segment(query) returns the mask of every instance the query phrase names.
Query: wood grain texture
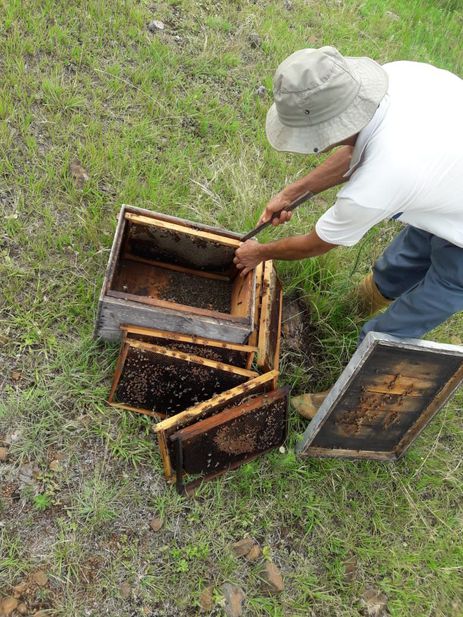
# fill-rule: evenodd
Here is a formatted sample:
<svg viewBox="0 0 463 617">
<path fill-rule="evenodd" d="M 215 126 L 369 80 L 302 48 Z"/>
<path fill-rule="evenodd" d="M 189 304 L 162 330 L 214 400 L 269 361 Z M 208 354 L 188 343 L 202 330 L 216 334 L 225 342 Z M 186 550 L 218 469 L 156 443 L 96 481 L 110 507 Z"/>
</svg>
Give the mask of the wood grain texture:
<svg viewBox="0 0 463 617">
<path fill-rule="evenodd" d="M 453 355 L 450 347 L 445 345 L 441 354 L 435 344 L 427 346 L 425 341 L 395 341 L 388 337 L 383 342 L 378 334 L 372 333 L 368 340 L 364 341 L 311 423 L 298 450 L 303 455 L 320 456 L 323 450 L 325 456 L 356 458 L 374 458 L 378 460 L 394 460 L 401 456 L 404 450 L 448 399 L 463 378 L 463 354 L 461 348 L 455 347 Z"/>
<path fill-rule="evenodd" d="M 228 320 L 214 318 L 209 316 L 195 315 L 173 309 L 152 306 L 118 298 L 106 296 L 101 303 L 97 326 L 98 336 L 103 339 L 114 342 L 120 340 L 121 336 L 120 324 L 128 323 L 143 327 L 151 327 L 190 334 L 218 340 L 222 340 L 237 343 L 245 343 L 251 331 L 251 325 L 242 323 L 232 318 Z"/>
</svg>

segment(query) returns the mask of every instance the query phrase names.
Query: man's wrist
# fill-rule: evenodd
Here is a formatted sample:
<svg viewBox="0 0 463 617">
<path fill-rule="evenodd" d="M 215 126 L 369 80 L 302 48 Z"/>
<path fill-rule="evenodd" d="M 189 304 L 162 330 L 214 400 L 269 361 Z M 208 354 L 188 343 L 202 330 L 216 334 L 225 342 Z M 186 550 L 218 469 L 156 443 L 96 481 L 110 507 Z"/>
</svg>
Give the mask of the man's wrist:
<svg viewBox="0 0 463 617">
<path fill-rule="evenodd" d="M 283 197 L 290 203 L 294 202 L 294 201 L 300 197 L 305 193 L 310 190 L 310 187 L 306 185 L 306 183 L 297 182 L 287 186 L 282 192 Z"/>
<path fill-rule="evenodd" d="M 259 256 L 262 262 L 273 258 L 269 249 L 271 245 L 271 244 L 267 243 L 265 244 L 260 244 L 259 247 Z"/>
</svg>

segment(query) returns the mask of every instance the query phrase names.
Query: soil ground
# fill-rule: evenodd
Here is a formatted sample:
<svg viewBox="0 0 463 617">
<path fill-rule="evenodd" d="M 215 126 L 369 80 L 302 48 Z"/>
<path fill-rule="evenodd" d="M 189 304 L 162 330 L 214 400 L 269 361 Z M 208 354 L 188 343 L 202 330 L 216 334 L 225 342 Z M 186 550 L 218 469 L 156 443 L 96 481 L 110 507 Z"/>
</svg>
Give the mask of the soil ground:
<svg viewBox="0 0 463 617">
<path fill-rule="evenodd" d="M 463 14 L 460 0 L 253 0 L 158 0 L 64 2 L 11 0 L 0 6 L 0 65 L 2 76 L 0 111 L 0 553 L 0 599 L 21 603 L 30 615 L 53 617 L 197 617 L 208 590 L 210 603 L 204 614 L 224 617 L 234 597 L 247 617 L 422 617 L 459 617 L 463 615 L 461 530 L 463 475 L 463 398 L 460 392 L 434 419 L 402 460 L 391 466 L 368 461 L 301 460 L 293 449 L 306 425 L 291 412 L 288 441 L 278 449 L 198 489 L 195 499 L 184 499 L 165 483 L 150 418 L 110 408 L 106 402 L 118 352 L 117 346 L 97 344 L 92 338 L 98 298 L 122 202 L 243 233 L 254 227 L 267 200 L 318 164 L 322 158 L 274 152 L 265 137 L 265 118 L 272 101 L 272 78 L 277 65 L 297 48 L 333 45 L 349 56 L 369 56 L 381 63 L 405 59 L 432 63 L 461 75 Z M 338 248 L 317 259 L 277 263 L 286 292 L 301 288 L 322 353 L 308 333 L 307 348 L 294 354 L 287 371 L 283 359 L 281 380 L 296 391 L 324 389 L 334 381 L 354 349 L 361 323 L 348 308 L 347 294 L 401 227 L 395 221 L 378 225 L 354 248 Z M 262 232 L 261 242 L 308 231 L 336 198 L 333 190 L 297 210 L 289 224 Z M 463 315 L 456 316 L 428 335 L 439 342 L 463 342 Z M 255 540 L 262 550 L 255 562 L 236 555 L 232 545 L 244 538 Z M 285 586 L 276 593 L 265 581 L 273 563 L 280 570 Z"/>
</svg>

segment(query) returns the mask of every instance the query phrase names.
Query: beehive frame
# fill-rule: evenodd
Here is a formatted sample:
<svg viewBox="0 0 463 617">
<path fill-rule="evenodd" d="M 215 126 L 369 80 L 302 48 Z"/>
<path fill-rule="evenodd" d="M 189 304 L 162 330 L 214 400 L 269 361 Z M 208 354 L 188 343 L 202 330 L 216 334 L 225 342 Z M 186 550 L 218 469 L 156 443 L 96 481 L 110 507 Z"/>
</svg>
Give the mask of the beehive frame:
<svg viewBox="0 0 463 617">
<path fill-rule="evenodd" d="M 159 419 L 167 417 L 170 413 L 166 407 L 164 411 L 151 409 L 117 400 L 118 389 L 124 384 L 127 356 L 136 349 L 145 354 L 147 359 L 156 360 L 169 367 L 169 363 L 185 368 L 187 364 L 192 372 L 203 369 L 212 376 L 215 372 L 220 375 L 222 380 L 226 379 L 242 383 L 256 376 L 256 373 L 247 369 L 233 366 L 224 363 L 211 360 L 196 355 L 184 353 L 141 341 L 126 338 L 123 343 L 116 367 L 108 401 L 111 406 L 122 409 L 133 411 Z M 179 396 L 180 400 L 188 395 L 188 387 L 193 388 L 187 383 L 187 390 Z M 149 391 L 149 385 L 146 377 L 142 377 L 145 384 L 145 391 Z M 165 387 L 169 389 L 172 385 L 169 380 L 164 380 Z M 152 374 L 150 383 L 156 384 L 156 377 Z M 205 399 L 207 394 L 201 394 Z M 190 377 L 193 384 L 194 378 Z"/>
<path fill-rule="evenodd" d="M 287 435 L 288 403 L 289 387 L 284 387 L 255 397 L 243 403 L 181 429 L 170 436 L 175 453 L 174 462 L 177 491 L 181 494 L 192 491 L 203 481 L 215 478 L 230 470 L 234 469 L 279 446 L 285 441 Z M 201 476 L 185 485 L 184 480 L 184 472 Z"/>
<path fill-rule="evenodd" d="M 271 371 L 265 374 L 257 376 L 238 386 L 213 397 L 178 414 L 162 420 L 152 427 L 157 437 L 162 460 L 165 478 L 169 482 L 175 482 L 175 477 L 171 456 L 168 444 L 169 436 L 182 428 L 193 424 L 198 421 L 220 412 L 230 406 L 242 401 L 247 397 L 272 391 L 274 382 L 278 376 L 278 371 Z"/>
</svg>

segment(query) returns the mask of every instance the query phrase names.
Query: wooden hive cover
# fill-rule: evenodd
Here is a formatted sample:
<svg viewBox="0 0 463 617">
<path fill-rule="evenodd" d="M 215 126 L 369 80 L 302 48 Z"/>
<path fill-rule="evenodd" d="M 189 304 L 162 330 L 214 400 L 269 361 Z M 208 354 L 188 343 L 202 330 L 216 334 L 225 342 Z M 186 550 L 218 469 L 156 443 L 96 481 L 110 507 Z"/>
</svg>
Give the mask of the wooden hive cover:
<svg viewBox="0 0 463 617">
<path fill-rule="evenodd" d="M 182 429 L 173 434 L 170 438 L 176 452 L 175 461 L 175 468 L 178 490 L 183 491 L 183 473 L 202 477 L 201 479 L 215 477 L 227 470 L 232 469 L 284 443 L 287 434 L 288 386 L 255 397 L 241 404 L 229 407 L 220 413 Z M 192 487 L 199 483 L 197 479 L 188 486 Z"/>
<path fill-rule="evenodd" d="M 383 334 L 370 332 L 359 347 L 308 427 L 298 448 L 300 455 L 390 460 L 399 458 L 460 384 L 463 378 L 463 347 L 413 339 L 402 340 Z"/>
</svg>

